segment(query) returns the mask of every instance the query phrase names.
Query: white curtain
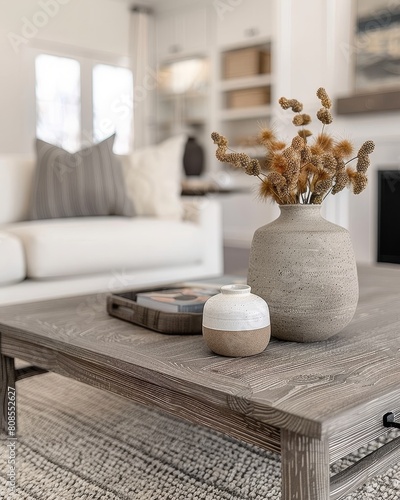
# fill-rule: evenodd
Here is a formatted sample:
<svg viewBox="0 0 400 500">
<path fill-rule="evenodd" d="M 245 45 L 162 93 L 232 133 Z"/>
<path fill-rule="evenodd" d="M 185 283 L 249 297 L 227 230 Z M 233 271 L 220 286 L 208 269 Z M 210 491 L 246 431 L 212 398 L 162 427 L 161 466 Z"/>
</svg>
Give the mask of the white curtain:
<svg viewBox="0 0 400 500">
<path fill-rule="evenodd" d="M 139 5 L 134 5 L 131 9 L 130 44 L 130 54 L 132 65 L 134 84 L 133 107 L 133 148 L 135 149 L 147 146 L 154 142 L 154 121 L 155 97 L 157 85 L 157 77 L 155 65 L 155 45 L 154 18 L 150 7 Z"/>
</svg>

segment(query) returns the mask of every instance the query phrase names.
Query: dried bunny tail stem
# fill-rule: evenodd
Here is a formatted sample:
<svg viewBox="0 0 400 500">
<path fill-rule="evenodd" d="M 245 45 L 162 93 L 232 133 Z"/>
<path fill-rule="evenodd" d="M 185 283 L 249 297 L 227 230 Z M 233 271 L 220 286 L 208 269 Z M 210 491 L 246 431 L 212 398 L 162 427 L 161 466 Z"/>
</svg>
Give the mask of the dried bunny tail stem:
<svg viewBox="0 0 400 500">
<path fill-rule="evenodd" d="M 271 183 L 272 187 L 281 201 L 281 203 L 285 204 L 290 203 L 290 199 L 289 192 L 286 180 L 284 176 L 276 172 L 270 172 L 267 176 L 267 180 Z"/>
<path fill-rule="evenodd" d="M 320 156 L 318 155 L 313 154 L 310 159 L 310 163 L 315 167 L 322 170 L 323 166 L 322 161 Z M 311 149 L 312 151 L 312 148 Z"/>
<path fill-rule="evenodd" d="M 318 144 L 312 144 L 310 147 L 311 152 L 313 156 L 322 156 L 324 152 L 324 149 Z"/>
<path fill-rule="evenodd" d="M 246 174 L 255 176 L 259 176 L 261 172 L 261 167 L 259 161 L 256 159 L 252 159 L 251 158 L 250 163 L 246 164 L 245 170 Z"/>
<path fill-rule="evenodd" d="M 227 146 L 228 144 L 227 138 L 221 135 L 217 132 L 212 132 L 211 137 L 214 143 L 220 146 Z"/>
<path fill-rule="evenodd" d="M 312 132 L 311 131 L 307 129 L 303 129 L 303 130 L 298 131 L 298 135 L 304 139 L 306 141 L 308 137 L 312 136 Z"/>
<path fill-rule="evenodd" d="M 281 141 L 272 141 L 270 144 L 270 150 L 274 152 L 278 151 L 283 150 L 286 146 L 285 142 Z"/>
<path fill-rule="evenodd" d="M 315 146 L 319 147 L 324 151 L 331 150 L 333 145 L 333 140 L 331 136 L 325 133 L 319 133 L 315 140 Z"/>
<path fill-rule="evenodd" d="M 281 97 L 278 102 L 284 110 L 291 108 L 293 112 L 300 113 L 303 109 L 303 104 L 297 100 L 295 99 L 288 99 L 284 97 Z"/>
<path fill-rule="evenodd" d="M 366 188 L 368 183 L 368 179 L 364 172 L 356 172 L 352 179 L 351 180 L 353 188 L 353 193 L 355 194 L 359 194 Z"/>
<path fill-rule="evenodd" d="M 305 140 L 298 135 L 292 139 L 291 146 L 297 153 L 301 151 L 305 146 Z"/>
<path fill-rule="evenodd" d="M 262 182 L 261 183 L 259 189 L 259 196 L 263 199 L 272 198 L 275 202 L 279 204 L 283 204 L 284 202 L 279 196 L 271 182 L 266 178 L 265 178 L 260 181 Z"/>
<path fill-rule="evenodd" d="M 285 97 L 281 97 L 278 102 L 279 102 L 280 106 L 285 110 L 290 108 L 290 100 Z"/>
<path fill-rule="evenodd" d="M 257 176 L 261 173 L 261 167 L 259 161 L 255 159 L 250 158 L 247 154 L 232 152 L 227 154 L 227 146 L 228 142 L 226 138 L 218 133 L 214 131 L 211 135 L 212 140 L 213 139 L 214 143 L 219 144 L 215 154 L 218 160 L 225 163 L 230 163 L 236 167 L 244 169 L 247 174 Z"/>
<path fill-rule="evenodd" d="M 324 195 L 332 186 L 332 178 L 327 178 L 329 179 L 320 180 L 315 183 L 315 188 L 314 186 L 313 194 L 320 195 Z"/>
<path fill-rule="evenodd" d="M 292 111 L 298 113 L 300 113 L 303 109 L 303 104 L 296 99 L 291 99 L 290 102 Z"/>
<path fill-rule="evenodd" d="M 282 154 L 286 161 L 287 166 L 282 174 L 285 178 L 287 182 L 289 193 L 293 193 L 296 189 L 299 174 L 300 170 L 301 162 L 300 150 L 304 147 L 304 140 L 296 135 L 292 142 L 292 145 L 285 149 Z"/>
<path fill-rule="evenodd" d="M 370 154 L 374 151 L 375 147 L 375 145 L 373 141 L 371 140 L 367 140 L 369 141 L 365 141 L 360 148 L 357 156 L 365 156 Z"/>
<path fill-rule="evenodd" d="M 345 139 L 336 143 L 333 148 L 333 154 L 337 157 L 342 158 L 346 158 L 352 155 L 354 151 L 354 149 L 353 145 L 349 140 Z"/>
<path fill-rule="evenodd" d="M 271 159 L 270 163 L 269 164 L 269 168 L 273 171 L 277 172 L 281 174 L 286 170 L 287 166 L 287 161 L 283 154 L 274 154 Z"/>
<path fill-rule="evenodd" d="M 359 156 L 358 159 L 356 166 L 357 173 L 358 172 L 366 173 L 367 170 L 370 165 L 370 159 L 368 155 L 364 156 Z"/>
<path fill-rule="evenodd" d="M 322 159 L 323 167 L 334 174 L 336 172 L 337 162 L 337 161 L 332 153 L 325 153 L 322 157 Z"/>
<path fill-rule="evenodd" d="M 349 183 L 350 179 L 345 169 L 341 169 L 336 175 L 335 179 L 335 183 L 332 189 L 332 194 L 334 195 L 338 193 L 344 189 Z"/>
<path fill-rule="evenodd" d="M 300 151 L 301 159 L 302 164 L 308 163 L 310 160 L 312 155 L 311 150 L 309 146 L 305 145 L 303 149 Z"/>
<path fill-rule="evenodd" d="M 298 114 L 294 116 L 292 122 L 295 126 L 302 126 L 307 125 L 312 122 L 310 115 L 306 114 Z"/>
<path fill-rule="evenodd" d="M 327 93 L 324 87 L 319 87 L 316 93 L 317 97 L 321 100 L 321 103 L 324 108 L 330 109 L 332 106 L 332 102 Z"/>
<path fill-rule="evenodd" d="M 306 168 L 301 168 L 298 178 L 298 190 L 300 194 L 306 193 L 308 185 L 308 181 L 309 173 Z"/>
<path fill-rule="evenodd" d="M 312 195 L 310 200 L 310 204 L 315 204 L 319 205 L 322 204 L 323 200 L 324 200 L 324 196 L 322 194 L 320 195 Z"/>
<path fill-rule="evenodd" d="M 317 118 L 325 125 L 332 123 L 333 119 L 331 114 L 329 110 L 327 108 L 323 107 L 322 109 L 321 107 L 317 113 Z"/>
<path fill-rule="evenodd" d="M 265 128 L 262 128 L 259 134 L 258 139 L 260 143 L 261 144 L 267 147 L 269 147 L 270 143 L 275 141 L 276 139 L 275 135 L 271 129 L 269 128 L 263 127 Z"/>
</svg>

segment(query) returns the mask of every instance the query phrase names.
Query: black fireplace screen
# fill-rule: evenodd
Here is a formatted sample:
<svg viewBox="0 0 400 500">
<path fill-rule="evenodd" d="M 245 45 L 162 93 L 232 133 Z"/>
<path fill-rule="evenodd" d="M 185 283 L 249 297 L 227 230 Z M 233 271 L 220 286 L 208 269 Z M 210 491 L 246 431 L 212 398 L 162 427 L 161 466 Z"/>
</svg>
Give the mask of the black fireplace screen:
<svg viewBox="0 0 400 500">
<path fill-rule="evenodd" d="M 378 170 L 378 243 L 377 262 L 400 263 L 400 168 L 397 170 Z"/>
</svg>

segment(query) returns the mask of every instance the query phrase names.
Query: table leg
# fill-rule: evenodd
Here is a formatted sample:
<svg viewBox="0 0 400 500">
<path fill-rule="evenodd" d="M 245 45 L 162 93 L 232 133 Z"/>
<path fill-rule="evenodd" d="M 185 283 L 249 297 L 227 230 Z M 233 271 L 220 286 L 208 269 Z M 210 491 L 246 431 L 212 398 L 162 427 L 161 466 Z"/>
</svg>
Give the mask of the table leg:
<svg viewBox="0 0 400 500">
<path fill-rule="evenodd" d="M 16 392 L 14 359 L 0 354 L 0 414 L 1 422 L 0 433 L 8 434 L 8 425 L 9 423 L 13 425 L 13 434 L 15 437 L 16 417 Z"/>
<path fill-rule="evenodd" d="M 281 429 L 281 436 L 282 478 L 282 500 L 329 500 L 330 494 L 329 453 L 329 449 L 327 440 L 319 440 Z"/>
</svg>

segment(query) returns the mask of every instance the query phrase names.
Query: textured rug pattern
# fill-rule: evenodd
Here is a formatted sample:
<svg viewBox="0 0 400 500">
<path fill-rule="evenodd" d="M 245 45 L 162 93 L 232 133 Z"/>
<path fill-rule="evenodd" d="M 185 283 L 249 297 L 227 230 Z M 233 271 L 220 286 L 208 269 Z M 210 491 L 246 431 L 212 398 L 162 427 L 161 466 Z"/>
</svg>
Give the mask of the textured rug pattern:
<svg viewBox="0 0 400 500">
<path fill-rule="evenodd" d="M 146 408 L 111 394 L 53 374 L 48 374 L 18 382 L 18 399 L 19 431 L 17 445 L 17 493 L 6 497 L 6 455 L 5 442 L 1 441 L 0 485 L 2 498 L 24 500 L 217 500 L 280 499 L 280 461 L 277 455 Z M 396 464 L 387 474 L 375 478 L 345 500 L 400 500 L 400 468 Z M 352 456 L 334 465 L 335 472 L 358 457 Z M 369 450 L 360 450 L 359 454 L 366 454 Z"/>
</svg>

